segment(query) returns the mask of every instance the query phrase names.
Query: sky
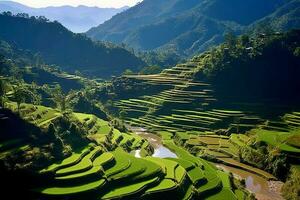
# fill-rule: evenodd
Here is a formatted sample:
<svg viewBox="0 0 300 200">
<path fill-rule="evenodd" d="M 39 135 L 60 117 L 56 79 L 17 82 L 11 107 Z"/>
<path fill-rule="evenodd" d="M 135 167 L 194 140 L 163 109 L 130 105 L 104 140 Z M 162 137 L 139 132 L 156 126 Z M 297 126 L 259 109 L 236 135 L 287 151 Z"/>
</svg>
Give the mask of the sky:
<svg viewBox="0 0 300 200">
<path fill-rule="evenodd" d="M 68 5 L 75 6 L 82 5 L 91 6 L 104 7 L 102 8 L 110 7 L 119 8 L 125 6 L 133 6 L 137 3 L 143 1 L 141 0 L 12 0 L 31 7 L 41 8 L 39 7 L 56 6 Z"/>
</svg>

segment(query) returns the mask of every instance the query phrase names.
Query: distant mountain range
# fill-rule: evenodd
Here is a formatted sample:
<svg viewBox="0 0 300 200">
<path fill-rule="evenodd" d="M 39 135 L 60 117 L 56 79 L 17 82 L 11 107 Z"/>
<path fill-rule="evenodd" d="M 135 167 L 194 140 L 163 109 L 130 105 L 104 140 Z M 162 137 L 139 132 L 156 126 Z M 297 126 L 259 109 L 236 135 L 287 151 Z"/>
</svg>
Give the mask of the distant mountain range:
<svg viewBox="0 0 300 200">
<path fill-rule="evenodd" d="M 136 49 L 143 50 L 164 50 L 173 51 L 183 55 L 190 56 L 203 51 L 210 47 L 223 41 L 225 32 L 232 32 L 238 34 L 255 31 L 258 27 L 269 28 L 279 31 L 300 27 L 300 0 L 270 0 L 266 1 L 258 0 L 166 0 L 144 0 L 143 2 L 121 13 L 116 15 L 109 20 L 97 27 L 91 29 L 86 34 L 95 40 L 105 40 L 117 43 L 124 43 Z"/>
<path fill-rule="evenodd" d="M 101 24 L 116 14 L 130 8 L 126 6 L 118 9 L 114 8 L 104 8 L 81 6 L 76 7 L 68 6 L 55 7 L 35 8 L 29 7 L 16 2 L 8 1 L 0 1 L 0 12 L 9 11 L 15 14 L 18 13 L 27 13 L 34 16 L 44 16 L 52 21 L 56 20 L 58 21 L 70 30 L 74 32 L 79 33 L 85 32 L 91 28 L 100 24 Z"/>
</svg>

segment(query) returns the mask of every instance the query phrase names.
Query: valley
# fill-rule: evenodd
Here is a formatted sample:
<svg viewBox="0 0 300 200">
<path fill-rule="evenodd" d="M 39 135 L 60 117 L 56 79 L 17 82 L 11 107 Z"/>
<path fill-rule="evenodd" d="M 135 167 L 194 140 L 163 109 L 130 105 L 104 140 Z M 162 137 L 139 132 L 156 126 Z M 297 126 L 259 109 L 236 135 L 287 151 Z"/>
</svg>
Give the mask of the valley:
<svg viewBox="0 0 300 200">
<path fill-rule="evenodd" d="M 273 0 L 264 3 L 232 0 L 232 4 L 226 5 L 220 0 L 165 0 L 145 0 L 84 34 L 73 33 L 58 22 L 52 22 L 43 17 L 6 13 L 0 14 L 0 175 L 3 184 L 0 189 L 2 196 L 13 199 L 44 200 L 154 200 L 158 199 L 197 200 L 300 200 L 300 32 L 298 28 L 298 0 Z M 245 16 L 246 9 L 256 13 Z M 147 38 L 147 34 L 152 36 L 149 44 Z"/>
</svg>

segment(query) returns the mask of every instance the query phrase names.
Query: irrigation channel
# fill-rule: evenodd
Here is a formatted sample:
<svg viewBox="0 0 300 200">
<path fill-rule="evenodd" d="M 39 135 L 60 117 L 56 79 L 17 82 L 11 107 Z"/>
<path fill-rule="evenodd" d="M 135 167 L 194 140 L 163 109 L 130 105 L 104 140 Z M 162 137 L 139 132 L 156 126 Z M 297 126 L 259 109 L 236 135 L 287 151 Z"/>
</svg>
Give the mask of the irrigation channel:
<svg viewBox="0 0 300 200">
<path fill-rule="evenodd" d="M 280 191 L 283 183 L 279 181 L 270 181 L 255 174 L 244 170 L 218 163 L 214 163 L 217 167 L 224 170 L 232 173 L 236 178 L 245 180 L 246 189 L 255 194 L 255 197 L 259 200 L 285 200 L 281 195 Z M 158 136 L 154 134 L 147 132 L 147 130 L 143 128 L 135 127 L 126 127 L 143 138 L 148 140 L 154 148 L 154 154 L 151 156 L 156 157 L 165 158 L 170 157 L 177 158 L 176 154 L 171 151 L 162 144 L 162 139 Z M 140 150 L 136 150 L 132 152 L 136 157 L 140 157 Z"/>
</svg>

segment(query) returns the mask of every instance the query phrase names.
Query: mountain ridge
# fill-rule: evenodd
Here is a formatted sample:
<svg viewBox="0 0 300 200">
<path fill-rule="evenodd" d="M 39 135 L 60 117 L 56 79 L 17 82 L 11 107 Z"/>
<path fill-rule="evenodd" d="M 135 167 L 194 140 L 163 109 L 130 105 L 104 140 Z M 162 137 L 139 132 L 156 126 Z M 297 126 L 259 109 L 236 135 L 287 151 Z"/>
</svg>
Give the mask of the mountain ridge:
<svg viewBox="0 0 300 200">
<path fill-rule="evenodd" d="M 146 51 L 151 50 L 174 51 L 184 56 L 191 56 L 204 51 L 209 47 L 216 45 L 223 41 L 224 33 L 233 32 L 237 35 L 251 30 L 255 30 L 258 22 L 267 16 L 271 16 L 273 20 L 272 15 L 280 10 L 291 18 L 297 18 L 291 21 L 288 27 L 284 26 L 285 21 L 281 20 L 283 25 L 279 27 L 272 25 L 275 30 L 285 31 L 298 26 L 298 12 L 293 14 L 291 9 L 282 9 L 286 7 L 298 6 L 295 9 L 299 7 L 299 0 L 273 0 L 266 2 L 248 0 L 243 2 L 235 0 L 225 4 L 220 0 L 212 0 L 208 1 L 204 0 L 199 1 L 191 0 L 186 1 L 178 0 L 170 0 L 162 2 L 145 0 L 137 6 L 133 7 L 122 13 L 116 15 L 111 19 L 100 25 L 89 30 L 86 34 L 94 40 L 104 40 L 116 43 L 124 43 L 138 50 Z M 150 36 L 157 35 L 154 40 Z"/>
<path fill-rule="evenodd" d="M 126 6 L 119 8 L 109 8 L 91 7 L 82 5 L 76 6 L 51 6 L 39 8 L 35 8 L 24 5 L 20 3 L 8 1 L 0 1 L 0 12 L 9 11 L 14 14 L 21 13 L 27 13 L 34 16 L 39 16 L 43 15 L 53 21 L 57 20 L 69 29 L 74 32 L 81 33 L 86 31 L 92 27 L 102 23 L 111 18 L 112 16 L 129 8 L 130 7 Z"/>
<path fill-rule="evenodd" d="M 102 77 L 109 77 L 112 75 L 119 75 L 129 67 L 133 70 L 136 70 L 140 67 L 144 66 L 144 62 L 139 59 L 131 52 L 121 47 L 112 44 L 95 42 L 81 34 L 76 34 L 66 29 L 64 26 L 57 22 L 51 22 L 47 19 L 43 18 L 13 16 L 6 14 L 2 14 L 0 17 L 0 26 L 3 27 L 0 31 L 0 38 L 8 43 L 16 45 L 18 48 L 32 51 L 33 53 L 41 56 L 47 64 L 52 64 L 60 66 L 65 70 L 72 71 L 79 70 L 86 74 Z"/>
</svg>

